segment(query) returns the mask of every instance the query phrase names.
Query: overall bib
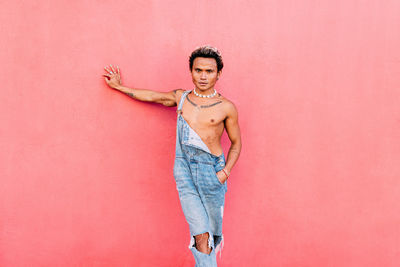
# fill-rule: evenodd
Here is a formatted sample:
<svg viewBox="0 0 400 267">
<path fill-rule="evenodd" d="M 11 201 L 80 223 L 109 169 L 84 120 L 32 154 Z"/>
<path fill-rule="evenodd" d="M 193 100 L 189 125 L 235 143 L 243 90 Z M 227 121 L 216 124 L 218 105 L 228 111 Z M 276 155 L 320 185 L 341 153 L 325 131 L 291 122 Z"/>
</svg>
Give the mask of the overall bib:
<svg viewBox="0 0 400 267">
<path fill-rule="evenodd" d="M 177 109 L 176 152 L 174 164 L 173 173 L 182 209 L 186 220 L 189 225 L 190 235 L 190 241 L 189 248 L 192 252 L 196 263 L 195 267 L 212 267 L 217 266 L 216 259 L 216 254 L 219 250 L 221 256 L 223 245 L 222 222 L 224 209 L 225 194 L 227 191 L 227 180 L 222 184 L 215 173 L 225 168 L 225 157 L 223 152 L 220 156 L 213 155 L 197 133 L 190 127 L 181 114 L 182 105 L 186 97 L 192 90 L 188 90 L 183 93 Z M 208 246 L 213 248 L 210 254 L 202 253 L 196 249 L 194 235 L 209 232 Z"/>
</svg>

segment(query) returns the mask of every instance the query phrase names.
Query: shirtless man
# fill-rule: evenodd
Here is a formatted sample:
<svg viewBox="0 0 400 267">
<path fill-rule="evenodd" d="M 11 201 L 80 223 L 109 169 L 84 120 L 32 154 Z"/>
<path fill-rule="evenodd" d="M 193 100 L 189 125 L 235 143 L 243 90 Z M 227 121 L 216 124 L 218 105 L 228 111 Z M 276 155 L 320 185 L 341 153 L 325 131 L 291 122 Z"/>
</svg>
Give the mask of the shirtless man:
<svg viewBox="0 0 400 267">
<path fill-rule="evenodd" d="M 174 175 L 183 212 L 189 225 L 191 236 L 189 247 L 193 253 L 197 266 L 216 266 L 216 252 L 223 247 L 222 222 L 225 195 L 227 188 L 227 180 L 232 169 L 239 157 L 241 149 L 241 141 L 237 110 L 234 104 L 215 90 L 214 87 L 221 74 L 223 66 L 222 57 L 216 48 L 209 46 L 202 46 L 193 51 L 189 59 L 189 66 L 194 86 L 193 90 L 178 89 L 167 92 L 159 92 L 146 89 L 129 88 L 122 85 L 119 67 L 105 67 L 107 73 L 103 75 L 106 82 L 111 88 L 118 90 L 137 100 L 159 103 L 169 107 L 178 106 L 177 110 L 178 116 L 177 120 L 176 153 L 174 168 Z M 225 128 L 231 143 L 226 162 L 220 142 L 224 130 Z"/>
</svg>

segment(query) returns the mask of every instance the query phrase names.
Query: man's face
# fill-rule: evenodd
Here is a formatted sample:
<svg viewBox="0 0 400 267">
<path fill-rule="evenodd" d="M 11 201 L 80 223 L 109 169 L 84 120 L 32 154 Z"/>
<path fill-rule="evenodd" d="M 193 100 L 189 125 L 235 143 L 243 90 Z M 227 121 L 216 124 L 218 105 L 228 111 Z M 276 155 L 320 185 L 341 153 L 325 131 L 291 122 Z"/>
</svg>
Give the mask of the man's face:
<svg viewBox="0 0 400 267">
<path fill-rule="evenodd" d="M 197 89 L 204 91 L 208 90 L 213 88 L 217 80 L 220 75 L 221 71 L 219 73 L 217 70 L 217 64 L 215 58 L 210 58 L 198 57 L 194 59 L 191 73 L 192 75 L 192 80 Z"/>
</svg>

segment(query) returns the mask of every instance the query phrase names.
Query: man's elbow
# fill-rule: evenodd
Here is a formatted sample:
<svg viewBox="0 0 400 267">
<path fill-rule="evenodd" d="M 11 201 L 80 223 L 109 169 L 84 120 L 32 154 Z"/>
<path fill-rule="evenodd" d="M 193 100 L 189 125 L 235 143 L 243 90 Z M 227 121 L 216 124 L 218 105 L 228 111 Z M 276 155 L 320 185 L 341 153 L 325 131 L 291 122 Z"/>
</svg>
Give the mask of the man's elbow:
<svg viewBox="0 0 400 267">
<path fill-rule="evenodd" d="M 176 102 L 174 101 L 163 101 L 162 103 L 163 105 L 168 107 L 172 107 L 176 106 Z"/>
</svg>

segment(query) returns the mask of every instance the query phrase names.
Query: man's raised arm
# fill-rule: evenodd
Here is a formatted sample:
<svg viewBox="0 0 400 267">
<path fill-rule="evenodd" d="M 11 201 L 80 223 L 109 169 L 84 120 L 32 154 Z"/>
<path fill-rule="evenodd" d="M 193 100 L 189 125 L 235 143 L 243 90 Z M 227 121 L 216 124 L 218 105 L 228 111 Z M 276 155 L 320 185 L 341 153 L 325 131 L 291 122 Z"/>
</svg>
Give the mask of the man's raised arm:
<svg viewBox="0 0 400 267">
<path fill-rule="evenodd" d="M 109 73 L 103 74 L 105 80 L 109 87 L 117 90 L 122 92 L 135 99 L 142 101 L 159 103 L 170 107 L 177 105 L 177 92 L 181 93 L 182 89 L 177 89 L 167 92 L 159 92 L 146 89 L 130 88 L 122 85 L 121 80 L 119 66 L 115 70 L 110 64 L 109 68 L 105 67 L 105 70 Z"/>
<path fill-rule="evenodd" d="M 146 89 L 131 88 L 121 85 L 114 88 L 115 89 L 120 91 L 135 99 L 142 101 L 151 102 L 162 104 L 166 106 L 172 107 L 177 105 L 176 100 L 176 92 L 183 89 L 177 89 L 167 92 L 159 92 Z"/>
</svg>

